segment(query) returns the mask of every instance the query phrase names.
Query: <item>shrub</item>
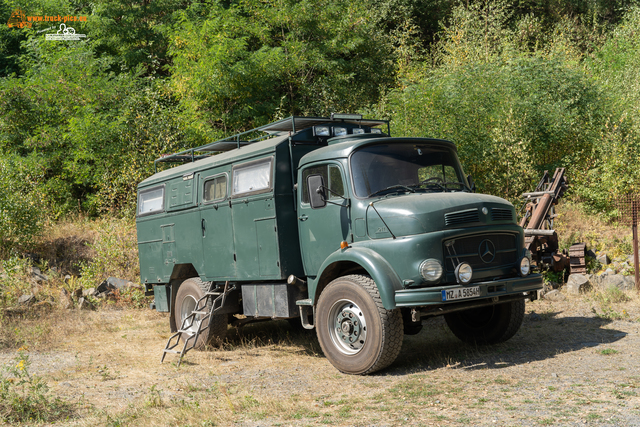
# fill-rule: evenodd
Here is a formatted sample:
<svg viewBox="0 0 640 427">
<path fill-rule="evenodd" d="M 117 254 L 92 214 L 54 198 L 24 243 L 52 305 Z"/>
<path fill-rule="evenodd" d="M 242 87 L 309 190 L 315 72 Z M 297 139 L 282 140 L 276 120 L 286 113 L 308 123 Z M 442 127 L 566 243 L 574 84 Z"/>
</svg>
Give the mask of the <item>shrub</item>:
<svg viewBox="0 0 640 427">
<path fill-rule="evenodd" d="M 0 420 L 11 424 L 29 422 L 53 422 L 57 420 L 67 418 L 73 414 L 71 405 L 49 394 L 49 388 L 44 380 L 39 376 L 29 374 L 28 369 L 30 365 L 29 357 L 23 351 L 19 351 L 18 356 L 4 367 L 4 374 L 0 373 Z"/>
</svg>

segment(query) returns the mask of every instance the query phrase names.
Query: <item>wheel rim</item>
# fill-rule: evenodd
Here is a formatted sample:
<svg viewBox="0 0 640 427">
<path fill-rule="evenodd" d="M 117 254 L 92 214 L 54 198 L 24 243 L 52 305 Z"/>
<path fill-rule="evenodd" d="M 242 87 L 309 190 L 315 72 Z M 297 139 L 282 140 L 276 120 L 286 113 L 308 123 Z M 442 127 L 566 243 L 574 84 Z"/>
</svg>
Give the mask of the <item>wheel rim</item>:
<svg viewBox="0 0 640 427">
<path fill-rule="evenodd" d="M 182 300 L 180 313 L 181 315 L 181 324 L 185 322 L 183 321 L 195 310 L 197 302 L 195 298 L 189 295 Z M 196 315 L 192 323 L 186 330 L 194 333 L 197 329 L 200 321 L 200 316 Z"/>
<path fill-rule="evenodd" d="M 348 300 L 339 300 L 334 303 L 329 312 L 328 321 L 327 325 L 331 339 L 336 348 L 344 354 L 351 355 L 358 353 L 366 343 L 366 337 L 367 333 L 366 320 L 361 309 L 354 303 Z"/>
</svg>

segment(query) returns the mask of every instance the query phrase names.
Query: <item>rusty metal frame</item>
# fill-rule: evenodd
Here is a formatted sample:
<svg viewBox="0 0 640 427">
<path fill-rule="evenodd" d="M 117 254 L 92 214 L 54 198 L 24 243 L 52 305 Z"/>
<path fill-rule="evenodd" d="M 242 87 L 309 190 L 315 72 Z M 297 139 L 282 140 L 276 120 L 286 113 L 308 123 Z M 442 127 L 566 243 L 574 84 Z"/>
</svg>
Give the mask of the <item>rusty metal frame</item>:
<svg viewBox="0 0 640 427">
<path fill-rule="evenodd" d="M 631 225 L 632 229 L 633 246 L 634 254 L 634 267 L 636 290 L 640 293 L 640 275 L 639 262 L 638 235 L 638 217 L 640 213 L 640 193 L 636 193 L 618 197 L 616 201 L 616 206 L 618 210 L 620 222 L 626 225 Z"/>
</svg>

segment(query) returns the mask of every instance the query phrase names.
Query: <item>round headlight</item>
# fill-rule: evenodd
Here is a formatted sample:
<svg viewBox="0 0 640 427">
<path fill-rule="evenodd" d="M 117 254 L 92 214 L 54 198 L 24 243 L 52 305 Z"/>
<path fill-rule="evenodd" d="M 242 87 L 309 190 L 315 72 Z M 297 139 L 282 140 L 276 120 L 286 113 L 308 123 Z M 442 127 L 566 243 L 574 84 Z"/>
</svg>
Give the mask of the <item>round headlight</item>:
<svg viewBox="0 0 640 427">
<path fill-rule="evenodd" d="M 471 266 L 467 263 L 463 262 L 456 267 L 455 274 L 458 282 L 464 284 L 468 284 L 471 280 L 473 272 Z"/>
<path fill-rule="evenodd" d="M 427 259 L 421 263 L 419 269 L 421 274 L 425 281 L 432 282 L 439 280 L 443 272 L 443 269 L 441 264 L 438 260 L 434 259 Z"/>
<path fill-rule="evenodd" d="M 527 276 L 530 272 L 530 262 L 528 257 L 523 257 L 520 261 L 519 272 L 522 277 Z"/>
</svg>

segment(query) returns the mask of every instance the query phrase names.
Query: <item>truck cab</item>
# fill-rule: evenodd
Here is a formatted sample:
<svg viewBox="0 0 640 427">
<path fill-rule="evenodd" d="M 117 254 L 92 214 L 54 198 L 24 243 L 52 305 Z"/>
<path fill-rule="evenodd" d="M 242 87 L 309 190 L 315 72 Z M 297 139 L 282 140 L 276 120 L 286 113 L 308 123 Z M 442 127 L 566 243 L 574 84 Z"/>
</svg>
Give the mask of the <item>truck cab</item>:
<svg viewBox="0 0 640 427">
<path fill-rule="evenodd" d="M 207 333 L 197 338 L 201 345 L 224 338 L 228 323 L 237 324 L 253 320 L 298 318 L 304 328 L 316 330 L 323 352 L 336 368 L 348 374 L 367 374 L 389 366 L 399 354 L 404 334 L 417 334 L 426 318 L 443 315 L 452 332 L 465 342 L 489 344 L 511 339 L 522 323 L 525 299 L 533 300 L 542 286 L 541 276 L 530 272 L 530 255 L 524 249 L 523 229 L 517 225 L 514 207 L 502 198 L 474 193 L 472 181 L 463 172 L 454 143 L 440 139 L 391 137 L 388 121 L 368 120 L 356 115 L 334 115 L 329 118 L 292 117 L 208 145 L 158 159 L 157 163 L 187 159 L 187 163 L 157 173 L 139 184 L 137 223 L 142 282 L 155 299 L 156 310 L 171 312 L 171 330 L 178 331 L 183 320 L 190 315 L 207 290 L 225 285 L 224 303 L 212 310 Z"/>
</svg>

